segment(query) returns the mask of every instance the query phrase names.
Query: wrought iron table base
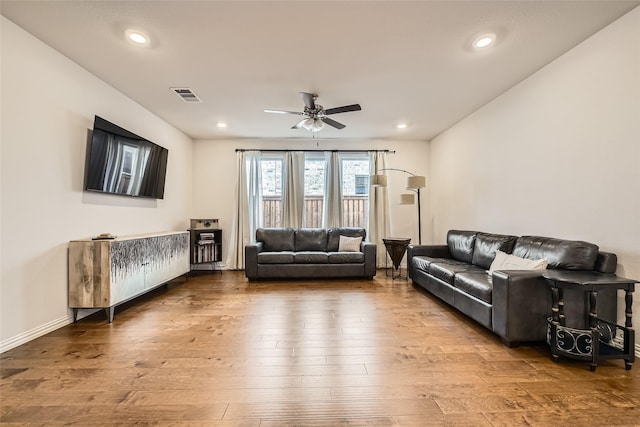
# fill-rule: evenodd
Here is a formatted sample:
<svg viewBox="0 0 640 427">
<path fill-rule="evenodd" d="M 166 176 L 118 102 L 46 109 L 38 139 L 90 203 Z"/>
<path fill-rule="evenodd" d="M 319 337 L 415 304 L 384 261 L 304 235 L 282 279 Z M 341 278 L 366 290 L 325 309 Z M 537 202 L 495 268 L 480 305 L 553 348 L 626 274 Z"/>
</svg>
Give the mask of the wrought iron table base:
<svg viewBox="0 0 640 427">
<path fill-rule="evenodd" d="M 404 277 L 401 274 L 401 262 L 406 252 L 406 250 L 411 240 L 410 238 L 382 238 L 388 255 L 392 260 L 391 275 L 392 279 L 401 278 L 408 280 L 408 269 L 406 269 Z M 386 275 L 389 276 L 388 270 L 387 257 L 385 257 L 385 265 Z"/>
<path fill-rule="evenodd" d="M 600 360 L 613 359 L 624 359 L 625 369 L 630 371 L 635 358 L 635 332 L 632 327 L 632 305 L 635 280 L 625 279 L 614 275 L 598 276 L 583 272 L 561 272 L 556 270 L 544 272 L 543 276 L 548 280 L 551 286 L 553 304 L 552 309 L 552 316 L 548 318 L 547 343 L 548 341 L 554 362 L 558 361 L 560 355 L 576 359 L 590 361 L 590 370 L 595 371 Z M 583 329 L 567 327 L 564 311 L 564 298 L 563 294 L 565 288 L 582 290 L 589 293 L 589 329 Z M 597 318 L 597 298 L 598 290 L 620 289 L 625 291 L 625 325 L 623 326 Z"/>
</svg>

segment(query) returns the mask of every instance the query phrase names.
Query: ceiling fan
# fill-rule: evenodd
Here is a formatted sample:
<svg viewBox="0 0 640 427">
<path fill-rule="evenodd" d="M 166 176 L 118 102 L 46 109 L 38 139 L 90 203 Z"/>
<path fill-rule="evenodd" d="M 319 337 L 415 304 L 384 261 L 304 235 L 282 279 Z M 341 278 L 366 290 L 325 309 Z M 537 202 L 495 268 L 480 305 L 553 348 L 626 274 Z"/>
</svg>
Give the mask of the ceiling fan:
<svg viewBox="0 0 640 427">
<path fill-rule="evenodd" d="M 264 112 L 270 113 L 287 114 L 291 114 L 304 116 L 304 118 L 294 125 L 291 129 L 298 129 L 303 128 L 313 132 L 317 132 L 324 128 L 325 124 L 333 127 L 337 129 L 342 129 L 347 126 L 326 116 L 330 115 L 353 111 L 361 111 L 361 105 L 355 104 L 326 109 L 322 106 L 315 103 L 319 95 L 305 92 L 299 92 L 302 96 L 305 106 L 303 112 L 298 112 L 269 109 L 265 109 Z"/>
</svg>

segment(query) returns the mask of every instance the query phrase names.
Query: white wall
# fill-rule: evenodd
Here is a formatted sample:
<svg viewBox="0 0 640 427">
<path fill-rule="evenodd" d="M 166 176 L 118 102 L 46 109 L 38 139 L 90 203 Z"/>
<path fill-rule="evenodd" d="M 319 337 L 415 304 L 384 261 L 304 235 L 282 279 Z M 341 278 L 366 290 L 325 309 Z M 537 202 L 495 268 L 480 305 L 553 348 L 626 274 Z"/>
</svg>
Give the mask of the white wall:
<svg viewBox="0 0 640 427">
<path fill-rule="evenodd" d="M 195 142 L 194 155 L 193 193 L 194 201 L 194 215 L 198 218 L 218 218 L 223 232 L 223 253 L 228 253 L 229 238 L 232 227 L 237 176 L 236 149 L 285 149 L 308 150 L 395 150 L 396 154 L 388 154 L 388 167 L 400 168 L 421 175 L 428 175 L 428 142 L 410 141 L 342 141 L 320 140 L 317 145 L 311 138 L 307 140 L 267 140 L 251 139 L 220 141 L 199 140 Z M 410 237 L 415 243 L 418 239 L 417 205 L 398 205 L 400 194 L 405 192 L 407 175 L 399 172 L 387 171 L 389 179 L 388 190 L 390 205 L 390 218 L 391 234 L 400 237 Z M 424 243 L 430 240 L 431 234 L 426 228 L 426 215 L 428 192 L 427 187 L 422 205 L 423 228 L 422 237 Z"/>
<path fill-rule="evenodd" d="M 437 241 L 443 242 L 449 228 L 463 228 L 520 235 L 529 234 L 590 241 L 619 256 L 618 275 L 640 279 L 640 7 L 636 9 L 585 41 L 433 140 L 431 146 L 432 217 Z M 640 314 L 640 298 L 636 298 L 634 311 Z"/>
<path fill-rule="evenodd" d="M 67 307 L 67 244 L 69 240 L 91 237 L 105 231 L 120 235 L 169 230 L 183 230 L 187 228 L 192 209 L 191 174 L 193 144 L 192 140 L 68 59 L 2 17 L 1 26 L 1 208 L 0 352 L 68 323 L 71 315 Z M 88 131 L 93 127 L 93 115 L 98 115 L 169 149 L 169 157 L 164 200 L 139 199 L 82 192 Z"/>
</svg>

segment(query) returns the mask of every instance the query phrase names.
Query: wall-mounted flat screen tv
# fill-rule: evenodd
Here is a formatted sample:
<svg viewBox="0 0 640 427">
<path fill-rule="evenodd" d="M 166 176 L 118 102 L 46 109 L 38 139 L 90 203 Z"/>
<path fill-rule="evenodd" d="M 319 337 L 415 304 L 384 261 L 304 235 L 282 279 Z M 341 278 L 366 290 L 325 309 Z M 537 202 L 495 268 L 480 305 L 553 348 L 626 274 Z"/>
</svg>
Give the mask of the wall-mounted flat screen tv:
<svg viewBox="0 0 640 427">
<path fill-rule="evenodd" d="M 162 199 L 164 195 L 168 150 L 156 144 L 134 134 L 98 116 L 95 116 L 92 137 L 88 145 L 85 178 L 85 190 L 131 196 Z"/>
</svg>

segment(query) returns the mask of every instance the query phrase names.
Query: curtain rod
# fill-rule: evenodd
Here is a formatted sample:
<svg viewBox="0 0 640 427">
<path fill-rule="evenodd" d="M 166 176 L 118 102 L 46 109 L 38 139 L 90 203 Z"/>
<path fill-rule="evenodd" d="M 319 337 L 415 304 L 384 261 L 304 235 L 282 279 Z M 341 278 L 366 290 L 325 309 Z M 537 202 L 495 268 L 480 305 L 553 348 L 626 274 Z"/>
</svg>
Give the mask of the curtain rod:
<svg viewBox="0 0 640 427">
<path fill-rule="evenodd" d="M 236 152 L 256 151 L 263 152 L 293 152 L 297 151 L 306 152 L 337 152 L 356 153 L 379 152 L 383 152 L 388 153 L 395 154 L 395 150 L 327 150 L 313 149 L 311 150 L 307 149 L 303 150 L 287 149 L 253 149 L 235 149 Z"/>
</svg>

